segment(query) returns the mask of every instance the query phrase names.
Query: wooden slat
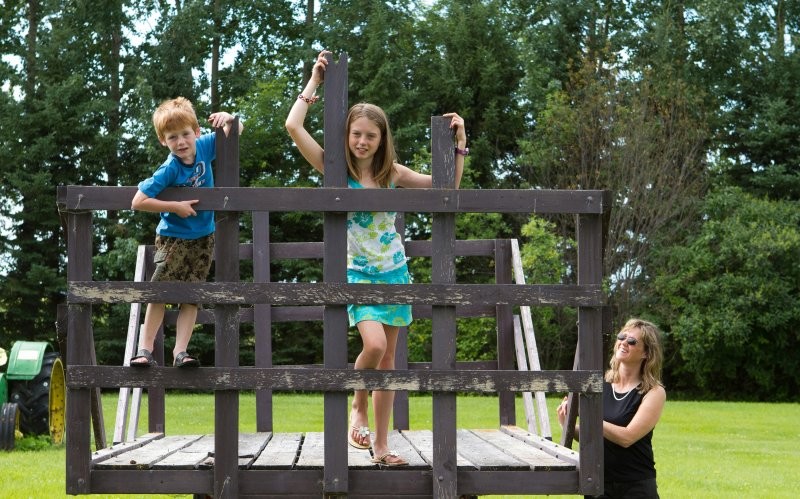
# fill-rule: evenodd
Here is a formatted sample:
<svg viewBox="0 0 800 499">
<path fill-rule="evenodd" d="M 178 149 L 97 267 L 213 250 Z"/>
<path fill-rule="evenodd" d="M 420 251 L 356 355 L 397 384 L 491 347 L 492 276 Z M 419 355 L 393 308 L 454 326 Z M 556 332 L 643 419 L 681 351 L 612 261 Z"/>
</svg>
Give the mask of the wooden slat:
<svg viewBox="0 0 800 499">
<path fill-rule="evenodd" d="M 324 436 L 322 432 L 310 432 L 305 434 L 300 455 L 296 464 L 296 469 L 312 469 L 323 468 L 325 464 L 325 453 Z M 369 450 L 360 450 L 346 444 L 347 465 L 351 468 L 375 468 L 375 464 L 371 462 L 371 455 Z"/>
<path fill-rule="evenodd" d="M 326 187 L 325 189 L 292 187 L 277 188 L 233 187 L 200 188 L 166 188 L 157 199 L 174 201 L 189 199 L 199 199 L 195 208 L 200 210 L 289 212 L 296 211 L 327 212 L 370 211 L 412 211 L 430 213 L 530 213 L 601 214 L 610 209 L 610 191 L 592 190 L 514 190 L 498 189 L 458 190 L 446 188 L 426 189 L 388 189 L 382 190 Z M 128 210 L 137 187 L 66 186 L 66 205 L 68 210 L 93 209 Z"/>
<path fill-rule="evenodd" d="M 550 440 L 537 435 L 515 426 L 502 426 L 501 431 L 552 456 L 557 459 L 571 464 L 577 467 L 579 454 L 571 449 L 558 444 Z"/>
<path fill-rule="evenodd" d="M 218 307 L 222 305 L 266 303 L 279 306 L 290 305 L 402 304 L 409 303 L 454 307 L 472 305 L 506 305 L 525 304 L 533 306 L 548 306 L 552 305 L 598 307 L 606 302 L 600 284 L 582 285 L 453 284 L 351 284 L 343 282 L 303 283 L 264 283 L 214 282 L 194 283 L 189 287 L 177 282 L 85 281 L 69 281 L 68 286 L 68 300 L 72 303 L 124 303 L 161 301 L 187 303 L 216 303 Z"/>
<path fill-rule="evenodd" d="M 480 438 L 474 433 L 468 430 L 463 429 L 457 431 L 457 439 L 458 453 L 473 464 L 478 470 L 485 471 L 512 470 L 526 470 L 531 468 L 528 464 L 515 458 L 493 445 L 485 439 Z"/>
<path fill-rule="evenodd" d="M 195 435 L 184 435 L 182 436 L 171 436 L 153 440 L 150 444 L 132 449 L 128 452 L 123 453 L 101 462 L 95 465 L 95 469 L 151 469 L 154 464 L 164 459 L 168 456 L 189 445 L 193 442 L 201 438 L 201 436 Z"/>
<path fill-rule="evenodd" d="M 408 465 L 398 469 L 406 470 L 411 469 L 430 468 L 430 463 L 425 460 L 406 437 L 405 433 L 409 430 L 401 431 L 394 430 L 389 432 L 388 437 L 388 443 L 390 450 L 395 451 L 409 463 Z"/>
<path fill-rule="evenodd" d="M 67 386 L 71 388 L 92 386 L 107 387 L 126 385 L 136 387 L 164 387 L 197 390 L 214 390 L 229 389 L 247 390 L 268 388 L 285 391 L 350 391 L 360 389 L 374 389 L 418 391 L 495 393 L 499 391 L 519 392 L 529 391 L 602 393 L 602 373 L 595 371 L 547 371 L 533 372 L 482 370 L 417 370 L 401 371 L 328 369 L 228 367 L 201 367 L 188 372 L 171 368 L 155 367 L 147 369 L 113 366 L 73 366 L 67 374 Z"/>
<path fill-rule="evenodd" d="M 528 367 L 520 323 L 518 315 L 514 315 L 514 342 L 517 364 L 517 368 L 522 371 L 528 371 Z M 533 397 L 531 392 L 522 392 L 524 413 L 526 418 L 527 426 L 530 431 L 536 432 L 536 418 L 535 409 L 533 403 Z"/>
<path fill-rule="evenodd" d="M 214 435 L 205 435 L 183 448 L 182 448 L 153 465 L 152 469 L 193 469 L 208 468 L 207 459 L 213 455 L 214 447 Z"/>
<path fill-rule="evenodd" d="M 282 433 L 280 434 L 274 434 L 266 446 L 251 465 L 251 469 L 289 469 L 293 467 L 300 451 L 300 446 L 302 439 L 302 433 Z"/>
<path fill-rule="evenodd" d="M 552 470 L 563 470 L 568 471 L 577 469 L 575 464 L 561 460 L 551 454 L 499 430 L 471 430 L 476 436 L 495 446 L 498 449 L 512 456 L 517 460 L 527 463 L 531 470 L 541 471 Z"/>
<path fill-rule="evenodd" d="M 403 435 L 409 442 L 420 456 L 431 466 L 434 460 L 433 451 L 433 432 L 429 430 L 413 430 L 411 431 L 404 431 Z M 456 457 L 456 462 L 458 470 L 474 470 L 475 466 L 468 460 L 463 457 L 458 453 Z"/>
<path fill-rule="evenodd" d="M 132 449 L 141 447 L 150 443 L 154 440 L 160 439 L 164 437 L 164 433 L 148 433 L 134 440 L 114 444 L 111 446 L 97 451 L 92 454 L 92 465 L 96 464 L 129 451 Z"/>
<path fill-rule="evenodd" d="M 529 306 L 523 305 L 520 309 L 522 328 L 521 332 L 523 336 L 530 370 L 535 371 L 540 371 L 541 367 L 533 323 L 531 309 Z M 544 392 L 536 392 L 535 397 L 538 420 L 538 435 L 552 440 L 552 434 L 548 412 L 548 408 Z M 511 244 L 512 260 L 514 277 L 517 284 L 526 284 L 519 246 L 517 239 L 512 239 Z M 515 323 L 515 341 L 516 339 L 516 329 L 517 325 Z M 532 429 L 536 429 L 535 425 Z"/>
<path fill-rule="evenodd" d="M 238 452 L 240 469 L 248 469 L 264 449 L 272 437 L 272 432 L 253 433 L 239 434 Z"/>
</svg>

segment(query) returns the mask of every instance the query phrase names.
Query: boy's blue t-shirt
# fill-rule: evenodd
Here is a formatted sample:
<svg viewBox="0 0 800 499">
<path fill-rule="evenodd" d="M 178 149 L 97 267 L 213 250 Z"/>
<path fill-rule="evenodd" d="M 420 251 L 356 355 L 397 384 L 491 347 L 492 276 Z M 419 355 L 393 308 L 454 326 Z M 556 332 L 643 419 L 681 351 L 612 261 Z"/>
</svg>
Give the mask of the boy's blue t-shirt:
<svg viewBox="0 0 800 499">
<path fill-rule="evenodd" d="M 169 187 L 202 187 L 207 188 L 214 187 L 214 182 L 211 163 L 215 158 L 215 133 L 208 133 L 196 138 L 196 157 L 193 165 L 187 165 L 182 163 L 179 158 L 170 153 L 167 159 L 150 178 L 144 180 L 138 184 L 138 189 L 148 197 L 155 198 L 165 189 Z M 174 213 L 164 212 L 160 213 L 161 220 L 155 231 L 160 235 L 185 239 L 197 239 L 211 234 L 215 231 L 214 212 L 209 210 L 197 211 L 197 215 L 183 218 Z"/>
</svg>

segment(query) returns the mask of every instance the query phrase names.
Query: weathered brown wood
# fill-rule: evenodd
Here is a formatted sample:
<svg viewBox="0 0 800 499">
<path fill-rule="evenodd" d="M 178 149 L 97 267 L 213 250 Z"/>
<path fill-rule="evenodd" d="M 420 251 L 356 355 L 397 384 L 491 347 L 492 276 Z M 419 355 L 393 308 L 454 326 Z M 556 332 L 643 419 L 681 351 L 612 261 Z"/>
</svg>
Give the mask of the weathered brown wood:
<svg viewBox="0 0 800 499">
<path fill-rule="evenodd" d="M 346 136 L 346 120 L 348 108 L 348 78 L 346 54 L 341 54 L 339 60 L 334 62 L 330 55 L 325 77 L 324 142 L 324 187 L 342 189 L 346 192 L 360 190 L 347 188 L 347 167 L 345 158 Z M 324 397 L 325 459 L 323 493 L 327 495 L 346 493 L 348 488 L 346 437 L 348 428 L 347 394 L 342 392 L 325 392 Z M 346 227 L 346 213 L 342 211 L 325 213 L 323 222 L 324 242 L 323 277 L 326 283 L 346 283 L 347 244 Z M 324 313 L 324 330 L 323 347 L 325 368 L 345 368 L 347 364 L 347 335 L 348 321 L 345 303 L 327 303 Z M 319 196 L 319 191 L 315 191 L 315 196 Z"/>
<path fill-rule="evenodd" d="M 187 287 L 175 282 L 98 282 L 70 281 L 68 285 L 68 299 L 74 303 L 119 303 L 146 302 L 155 299 L 164 299 L 192 303 L 217 303 L 221 305 L 265 303 L 276 305 L 324 304 L 339 305 L 350 303 L 364 304 L 407 303 L 448 306 L 465 306 L 481 304 L 504 305 L 524 304 L 542 306 L 552 305 L 575 306 L 600 306 L 606 302 L 600 284 L 584 285 L 526 285 L 504 284 L 351 284 L 340 282 L 310 283 L 254 283 L 214 282 L 198 283 Z"/>
<path fill-rule="evenodd" d="M 151 469 L 197 469 L 204 467 L 204 463 L 213 456 L 214 448 L 214 435 L 205 435 L 153 464 Z"/>
<path fill-rule="evenodd" d="M 530 469 L 539 471 L 560 469 L 563 470 L 573 470 L 576 468 L 574 464 L 561 460 L 542 450 L 520 439 L 516 439 L 512 436 L 505 433 L 494 430 L 470 430 L 476 437 L 482 439 L 512 456 L 517 460 L 521 461 L 527 464 Z M 495 462 L 490 465 L 496 466 Z"/>
<path fill-rule="evenodd" d="M 325 461 L 325 435 L 321 432 L 307 432 L 303 440 L 301 452 L 296 464 L 297 469 L 311 469 L 324 467 Z M 362 450 L 346 445 L 346 466 L 352 469 L 365 469 L 376 468 L 375 464 L 371 462 L 371 454 L 369 450 Z"/>
<path fill-rule="evenodd" d="M 604 472 L 603 467 L 603 453 L 604 449 L 603 432 L 598 430 L 603 428 L 602 398 L 601 394 L 582 394 L 579 399 L 580 427 L 580 458 L 579 469 L 581 494 L 598 495 L 603 491 Z M 577 232 L 578 252 L 578 284 L 595 285 L 602 283 L 603 261 L 603 227 L 601 215 L 579 215 Z M 601 370 L 603 366 L 602 323 L 602 306 L 581 306 L 578 311 L 578 344 L 580 345 L 577 370 Z"/>
<path fill-rule="evenodd" d="M 435 467 L 434 442 L 434 432 L 428 430 L 404 431 L 403 436 L 409 441 L 411 445 L 430 466 Z M 458 454 L 454 456 L 454 463 L 457 468 L 461 470 L 466 469 L 474 469 L 473 464 Z M 454 440 L 453 448 L 455 451 L 456 445 Z M 439 481 L 438 477 L 434 482 Z"/>
<path fill-rule="evenodd" d="M 550 440 L 515 426 L 502 426 L 501 431 L 534 447 L 561 461 L 572 464 L 574 469 L 578 463 L 578 453 L 567 447 L 555 443 Z"/>
<path fill-rule="evenodd" d="M 275 242 L 269 244 L 270 261 L 277 261 L 285 259 L 321 259 L 323 255 L 324 242 Z M 456 240 L 456 256 L 482 256 L 493 257 L 495 240 L 476 240 Z M 406 253 L 408 257 L 430 257 L 432 252 L 432 242 L 424 240 L 405 241 L 406 247 Z M 254 259 L 253 252 L 253 244 L 243 242 L 240 246 L 240 258 L 244 260 Z M 403 234 L 402 230 L 397 233 Z M 254 218 L 256 213 L 264 212 L 254 212 Z"/>
<path fill-rule="evenodd" d="M 407 437 L 408 430 L 401 431 L 391 431 L 388 436 L 389 448 L 397 453 L 408 461 L 408 466 L 404 466 L 403 469 L 430 469 L 431 463 L 423 458 L 417 448 L 415 448 Z"/>
<path fill-rule="evenodd" d="M 497 304 L 496 309 L 496 337 L 498 369 L 505 370 L 515 370 L 515 358 L 513 336 L 513 311 L 510 304 Z M 511 248 L 509 240 L 496 240 L 495 283 L 502 285 L 509 285 L 512 281 Z M 516 424 L 515 398 L 513 393 L 501 392 L 499 398 L 499 420 L 501 425 Z"/>
<path fill-rule="evenodd" d="M 507 434 L 504 428 L 500 430 L 459 430 L 458 435 L 458 464 L 459 494 L 477 494 L 499 489 L 504 492 L 521 494 L 557 490 L 543 486 L 562 482 L 568 488 L 568 481 L 552 477 L 559 474 L 576 484 L 574 462 L 560 460 L 530 444 Z M 206 493 L 211 486 L 210 471 L 203 472 L 203 468 L 213 465 L 213 435 L 196 435 L 154 440 L 150 438 L 145 445 L 122 445 L 114 454 L 113 461 L 101 465 L 95 459 L 93 475 L 101 487 L 95 492 L 119 492 L 123 490 L 135 493 L 157 492 Z M 324 439 L 321 433 L 308 433 L 303 439 L 301 434 L 245 434 L 239 437 L 240 459 L 240 497 L 289 495 L 293 497 L 318 496 L 324 462 Z M 404 497 L 430 497 L 433 435 L 429 430 L 390 433 L 390 447 L 399 449 L 410 461 L 409 467 L 381 469 L 369 462 L 369 451 L 348 450 L 349 497 L 397 497 L 401 489 Z M 131 481 L 125 489 L 110 481 L 108 469 L 113 469 L 117 478 Z M 494 483 L 499 478 L 515 483 L 511 486 Z M 154 488 L 145 489 L 142 482 L 155 482 Z M 538 471 L 545 469 L 556 474 L 551 476 Z M 197 470 L 198 474 L 185 474 L 190 469 Z M 515 470 L 501 473 L 492 470 Z"/>
<path fill-rule="evenodd" d="M 162 470 L 139 470 L 115 469 L 113 470 L 95 470 L 91 471 L 93 493 L 128 494 L 146 495 L 153 494 L 171 494 L 175 491 L 186 494 L 213 495 L 213 470 L 182 470 L 178 469 Z"/>
<path fill-rule="evenodd" d="M 324 311 L 324 306 L 278 306 L 270 308 L 271 323 L 305 321 L 323 321 Z M 479 304 L 472 305 L 456 306 L 456 314 L 458 318 L 473 317 L 494 317 L 495 305 Z M 412 314 L 415 319 L 431 318 L 432 314 L 432 305 L 412 305 Z M 253 307 L 240 307 L 239 312 L 239 322 L 244 323 L 250 323 L 256 320 Z M 198 312 L 197 324 L 213 324 L 215 320 L 212 310 L 205 309 Z M 165 315 L 165 324 L 174 326 L 178 313 L 169 309 Z"/>
<path fill-rule="evenodd" d="M 238 465 L 239 391 L 220 386 L 215 392 L 215 444 L 214 467 L 214 497 L 218 499 L 234 499 L 238 497 Z M 240 280 L 239 269 L 239 213 L 217 211 L 215 215 L 216 221 L 215 248 L 215 277 L 217 281 L 235 282 Z M 217 304 L 215 308 L 215 365 L 222 367 L 237 367 L 239 363 L 239 331 L 238 306 L 231 304 Z M 235 187 L 239 186 L 238 133 L 238 117 L 232 123 L 227 138 L 221 128 L 216 129 L 216 143 L 217 153 L 216 176 L 218 185 Z M 230 200 L 224 199 L 224 206 Z M 193 301 L 185 303 L 199 303 Z"/>
<path fill-rule="evenodd" d="M 432 404 L 433 414 L 433 498 L 456 498 L 457 485 L 456 464 L 456 394 L 434 391 Z M 451 213 L 434 213 L 432 224 L 432 283 L 437 284 L 450 284 L 456 282 L 455 265 L 455 215 Z M 453 133 L 449 126 L 449 119 L 442 116 L 431 117 L 432 184 L 435 189 L 455 189 L 455 170 Z M 454 303 L 440 304 L 432 307 L 432 364 L 435 369 L 454 370 L 456 357 L 456 316 Z M 442 198 L 443 204 L 448 204 L 452 198 L 446 196 Z"/>
<path fill-rule="evenodd" d="M 427 370 L 393 371 L 338 369 L 269 368 L 238 367 L 197 368 L 188 373 L 170 368 L 156 367 L 145 370 L 115 366 L 74 366 L 67 375 L 67 386 L 73 388 L 94 386 L 107 387 L 126 385 L 134 387 L 163 386 L 180 389 L 195 390 L 218 390 L 228 388 L 232 390 L 246 390 L 270 388 L 281 391 L 337 391 L 348 392 L 359 389 L 376 389 L 422 391 L 494 393 L 501 391 L 517 392 L 530 391 L 561 392 L 572 391 L 598 394 L 602 393 L 602 373 L 595 371 L 547 371 L 531 372 L 499 370 Z"/>
<path fill-rule="evenodd" d="M 257 456 L 251 465 L 251 469 L 264 469 L 268 467 L 272 469 L 289 469 L 293 467 L 300 452 L 300 447 L 302 440 L 302 433 L 290 433 L 288 434 L 274 434 L 261 453 Z"/>
<path fill-rule="evenodd" d="M 66 414 L 68 423 L 66 427 L 66 491 L 71 494 L 84 494 L 91 491 L 91 481 L 89 472 L 90 452 L 90 413 L 91 395 L 88 388 L 68 388 Z M 91 280 L 92 234 L 92 218 L 90 213 L 81 212 L 68 214 L 68 243 L 67 248 L 69 264 L 66 277 L 70 280 Z M 67 359 L 66 374 L 69 374 L 72 364 L 93 364 L 89 343 L 93 342 L 92 333 L 92 306 L 87 304 L 70 304 L 68 309 L 67 332 Z"/>
<path fill-rule="evenodd" d="M 129 451 L 130 449 L 141 447 L 148 444 L 153 441 L 164 437 L 164 433 L 148 433 L 136 439 L 127 442 L 115 443 L 113 445 L 97 451 L 92 454 L 92 463 L 96 464 Z"/>
<path fill-rule="evenodd" d="M 491 444 L 489 437 L 485 438 L 481 438 L 472 432 L 464 429 L 457 430 L 458 451 L 460 455 L 465 456 L 473 465 L 477 470 L 526 470 L 530 469 L 530 465 L 512 456 L 508 453 L 511 449 L 507 447 L 506 452 Z M 496 430 L 491 433 L 497 434 Z"/>
<path fill-rule="evenodd" d="M 383 191 L 368 189 L 349 189 L 345 187 L 332 187 L 324 189 L 292 187 L 274 188 L 217 188 L 166 188 L 157 198 L 164 200 L 198 199 L 197 209 L 218 211 L 259 211 L 280 212 L 303 211 L 327 212 L 368 211 L 408 211 L 431 213 L 476 213 L 599 214 L 608 208 L 607 191 L 527 190 L 485 189 L 476 190 L 434 189 L 394 189 Z M 67 186 L 67 203 L 68 209 L 130 209 L 130 203 L 136 191 L 136 187 Z"/>
<path fill-rule="evenodd" d="M 82 404 L 67 416 L 76 438 L 68 438 L 67 491 L 71 493 L 186 493 L 224 497 L 314 497 L 344 494 L 352 498 L 402 495 L 407 498 L 473 496 L 485 494 L 554 494 L 595 493 L 602 489 L 602 441 L 600 405 L 602 374 L 600 331 L 605 297 L 601 288 L 603 217 L 609 213 L 609 191 L 455 190 L 452 181 L 454 163 L 452 137 L 445 118 L 432 119 L 434 188 L 401 190 L 346 189 L 344 162 L 344 113 L 347 108 L 346 56 L 326 72 L 325 146 L 325 189 L 256 189 L 235 187 L 238 176 L 238 147 L 235 141 L 217 141 L 234 148 L 217 156 L 235 164 L 213 189 L 172 189 L 162 199 L 200 198 L 198 209 L 214 209 L 221 220 L 218 227 L 217 282 L 188 287 L 171 283 L 91 283 L 91 220 L 82 209 L 127 209 L 136 188 L 69 187 L 58 190 L 59 209 L 67 214 L 66 230 L 74 230 L 70 217 L 85 216 L 82 247 L 70 246 L 68 256 L 73 273 L 68 272 L 69 331 L 84 334 L 67 345 L 70 351 L 90 352 L 67 366 L 68 389 L 82 402 L 81 395 L 103 386 L 148 389 L 151 400 L 150 428 L 164 429 L 164 389 L 215 390 L 215 433 L 175 451 L 154 436 L 96 455 L 95 470 L 78 464 L 88 453 L 70 445 L 88 446 L 89 427 Z M 147 370 L 91 365 L 91 304 L 144 302 L 213 303 L 217 356 L 215 365 L 188 372 L 162 367 Z M 542 213 L 573 213 L 578 215 L 578 286 L 510 285 L 505 241 L 455 241 L 455 214 L 465 212 Z M 432 257 L 434 284 L 399 286 L 346 285 L 345 280 L 345 211 L 406 211 L 432 212 L 434 240 L 409 243 L 406 255 Z M 415 317 L 431 317 L 434 323 L 434 355 L 430 363 L 412 363 L 395 372 L 353 371 L 347 361 L 345 303 L 412 303 Z M 389 444 L 413 463 L 407 468 L 381 470 L 368 461 L 369 451 L 358 451 L 346 446 L 347 394 L 356 388 L 434 392 L 433 432 L 392 432 Z M 456 431 L 456 392 L 500 393 L 501 422 L 513 422 L 513 391 L 579 392 L 582 416 L 580 454 L 518 429 Z M 578 306 L 579 344 L 575 371 L 518 372 L 512 369 L 510 309 L 515 306 Z M 325 432 L 306 435 L 238 435 L 238 390 L 325 391 Z M 256 367 L 238 367 L 238 329 L 242 320 L 264 325 L 283 320 L 323 321 L 325 366 L 272 366 L 268 333 L 257 332 Z M 482 363 L 455 362 L 456 317 L 497 316 L 499 359 Z M 269 243 L 269 213 L 295 210 L 324 212 L 325 243 Z M 325 283 L 269 283 L 269 264 L 283 258 L 322 258 Z M 485 256 L 495 261 L 498 285 L 455 284 L 455 255 Z M 253 244 L 239 244 L 237 217 L 240 211 L 255 211 Z M 238 283 L 239 259 L 254 259 L 255 283 Z M 163 336 L 159 334 L 155 353 L 163 361 Z M 202 311 L 197 322 L 211 323 L 210 312 Z M 120 469 L 102 470 L 103 463 L 117 462 Z M 271 405 L 257 402 L 258 410 L 271 413 Z M 257 417 L 258 430 L 273 422 Z M 175 314 L 168 313 L 166 324 L 173 324 Z"/>
<path fill-rule="evenodd" d="M 253 217 L 253 259 L 253 282 L 267 282 L 271 281 L 270 262 L 269 212 L 254 212 Z M 254 304 L 252 321 L 255 335 L 255 367 L 266 368 L 272 367 L 272 333 L 273 312 L 271 304 Z M 257 390 L 256 395 L 256 429 L 260 432 L 273 431 L 273 413 L 272 394 L 271 390 Z M 242 310 L 240 310 L 240 323 L 242 320 Z"/>
<path fill-rule="evenodd" d="M 522 361 L 529 363 L 530 370 L 537 371 L 541 369 L 531 310 L 529 306 L 519 306 L 520 326 L 520 336 L 524 340 L 519 343 L 524 346 L 524 351 L 528 356 Z M 535 412 L 532 403 L 530 407 L 532 414 L 538 414 L 538 435 L 552 440 L 547 401 L 544 393 L 536 392 L 534 396 L 536 401 Z M 518 284 L 525 284 L 526 282 L 519 245 L 517 239 L 511 239 L 511 252 L 514 280 Z M 515 342 L 516 346 L 517 325 L 516 320 L 514 326 Z"/>
<path fill-rule="evenodd" d="M 134 448 L 129 451 L 94 464 L 94 468 L 99 469 L 119 469 L 123 468 L 132 469 L 148 469 L 152 468 L 153 464 L 162 460 L 168 456 L 189 445 L 193 442 L 201 438 L 201 436 L 181 435 L 179 436 L 169 436 L 151 441 L 149 444 Z"/>
</svg>

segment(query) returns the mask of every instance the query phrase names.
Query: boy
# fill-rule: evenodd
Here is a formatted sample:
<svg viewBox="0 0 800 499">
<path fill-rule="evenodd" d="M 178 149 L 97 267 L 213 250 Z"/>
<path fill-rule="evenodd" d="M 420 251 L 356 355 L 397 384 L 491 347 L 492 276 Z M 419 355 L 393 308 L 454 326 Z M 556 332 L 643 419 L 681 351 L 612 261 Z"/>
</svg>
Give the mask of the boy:
<svg viewBox="0 0 800 499">
<path fill-rule="evenodd" d="M 155 269 L 151 281 L 176 281 L 201 282 L 206 280 L 213 256 L 215 223 L 213 211 L 194 211 L 194 205 L 200 200 L 164 201 L 155 198 L 167 187 L 214 187 L 211 161 L 215 159 L 215 133 L 201 134 L 199 124 L 191 102 L 182 96 L 162 103 L 153 114 L 153 123 L 160 143 L 170 149 L 170 155 L 151 177 L 139 183 L 137 192 L 132 201 L 132 209 L 160 213 L 161 220 L 156 230 Z M 165 314 L 165 303 L 150 303 L 147 307 L 137 355 L 131 359 L 130 366 L 147 367 L 157 364 L 152 355 L 155 337 Z M 175 367 L 199 367 L 200 361 L 186 352 L 197 316 L 197 304 L 181 304 L 176 326 L 176 340 L 173 354 Z M 212 113 L 208 120 L 213 128 L 222 127 L 227 136 L 235 117 L 225 112 Z M 239 134 L 243 129 L 243 124 L 239 122 Z"/>
</svg>

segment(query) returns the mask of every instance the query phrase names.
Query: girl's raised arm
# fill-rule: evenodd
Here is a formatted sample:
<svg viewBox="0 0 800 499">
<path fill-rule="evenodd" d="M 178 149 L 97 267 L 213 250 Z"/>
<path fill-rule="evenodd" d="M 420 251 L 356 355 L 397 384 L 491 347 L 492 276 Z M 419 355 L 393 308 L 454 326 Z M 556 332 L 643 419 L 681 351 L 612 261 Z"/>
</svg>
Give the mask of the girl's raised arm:
<svg viewBox="0 0 800 499">
<path fill-rule="evenodd" d="M 285 127 L 304 158 L 320 173 L 324 173 L 324 150 L 304 127 L 304 122 L 309 106 L 316 102 L 317 98 L 314 94 L 317 88 L 324 78 L 324 74 L 328 62 L 325 56 L 329 51 L 323 51 L 319 55 L 313 68 L 311 77 L 306 86 L 295 101 L 285 122 Z"/>
<path fill-rule="evenodd" d="M 466 147 L 466 137 L 464 121 L 457 113 L 447 113 L 442 116 L 451 118 L 450 128 L 455 129 L 455 146 L 460 152 L 457 151 L 455 155 L 455 188 L 459 188 L 463 172 L 465 157 L 465 153 L 468 154 L 468 150 Z M 394 181 L 396 186 L 408 188 L 428 188 L 432 187 L 432 179 L 431 175 L 416 172 L 402 165 L 396 164 L 395 167 L 396 175 Z"/>
</svg>

